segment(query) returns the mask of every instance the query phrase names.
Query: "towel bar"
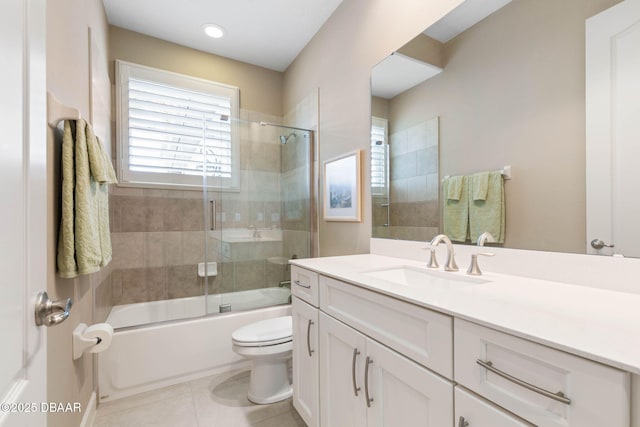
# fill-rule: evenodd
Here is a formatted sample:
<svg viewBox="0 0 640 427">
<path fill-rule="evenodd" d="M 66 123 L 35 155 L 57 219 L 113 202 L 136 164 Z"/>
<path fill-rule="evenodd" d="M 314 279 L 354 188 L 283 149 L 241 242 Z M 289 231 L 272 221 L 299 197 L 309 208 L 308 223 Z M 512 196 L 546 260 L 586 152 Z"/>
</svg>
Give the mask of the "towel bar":
<svg viewBox="0 0 640 427">
<path fill-rule="evenodd" d="M 508 165 L 503 167 L 500 171 L 502 175 L 504 180 L 508 180 L 512 179 L 512 174 L 511 167 L 512 166 Z M 446 175 L 442 177 L 443 182 L 446 179 L 450 178 L 450 175 Z"/>
<path fill-rule="evenodd" d="M 47 120 L 50 127 L 55 128 L 57 127 L 58 123 L 64 120 L 79 120 L 81 117 L 80 112 L 78 109 L 64 105 L 50 92 L 47 92 Z"/>
</svg>

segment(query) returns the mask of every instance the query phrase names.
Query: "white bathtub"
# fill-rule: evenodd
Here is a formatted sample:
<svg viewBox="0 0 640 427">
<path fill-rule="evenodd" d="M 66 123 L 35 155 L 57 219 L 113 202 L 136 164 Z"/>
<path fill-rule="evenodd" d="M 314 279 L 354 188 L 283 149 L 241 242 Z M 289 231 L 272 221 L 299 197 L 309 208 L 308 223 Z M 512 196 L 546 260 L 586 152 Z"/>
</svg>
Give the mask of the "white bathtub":
<svg viewBox="0 0 640 427">
<path fill-rule="evenodd" d="M 248 362 L 232 351 L 231 334 L 237 328 L 259 320 L 292 314 L 290 305 L 251 309 L 255 307 L 287 303 L 289 290 L 282 288 L 266 288 L 207 297 L 209 306 L 218 308 L 220 301 L 231 304 L 233 312 L 217 314 L 178 321 L 177 319 L 204 315 L 205 296 L 114 306 L 107 320 L 116 330 L 110 347 L 98 355 L 99 387 L 100 401 L 108 401 L 210 375 L 249 366 Z M 128 327 L 145 324 L 141 327 Z"/>
<path fill-rule="evenodd" d="M 190 297 L 113 306 L 106 322 L 112 325 L 113 329 L 150 324 L 180 319 L 189 319 L 219 312 L 220 304 L 231 304 L 231 311 L 242 311 L 288 303 L 290 292 L 288 288 L 269 287 L 260 289 L 213 295 Z M 205 313 L 205 300 L 209 310 Z"/>
</svg>

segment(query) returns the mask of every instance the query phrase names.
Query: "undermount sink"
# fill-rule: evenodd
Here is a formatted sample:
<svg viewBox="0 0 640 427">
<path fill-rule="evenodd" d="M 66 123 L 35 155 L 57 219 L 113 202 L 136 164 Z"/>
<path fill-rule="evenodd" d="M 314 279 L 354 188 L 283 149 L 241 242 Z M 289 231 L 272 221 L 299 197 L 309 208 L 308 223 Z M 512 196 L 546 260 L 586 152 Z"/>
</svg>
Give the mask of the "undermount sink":
<svg viewBox="0 0 640 427">
<path fill-rule="evenodd" d="M 481 278 L 465 276 L 457 273 L 453 273 L 436 271 L 409 266 L 398 266 L 390 268 L 381 269 L 363 272 L 362 274 L 366 276 L 406 286 L 411 286 L 422 287 L 427 286 L 448 287 L 457 286 L 455 287 L 475 285 L 487 283 L 490 281 Z"/>
</svg>

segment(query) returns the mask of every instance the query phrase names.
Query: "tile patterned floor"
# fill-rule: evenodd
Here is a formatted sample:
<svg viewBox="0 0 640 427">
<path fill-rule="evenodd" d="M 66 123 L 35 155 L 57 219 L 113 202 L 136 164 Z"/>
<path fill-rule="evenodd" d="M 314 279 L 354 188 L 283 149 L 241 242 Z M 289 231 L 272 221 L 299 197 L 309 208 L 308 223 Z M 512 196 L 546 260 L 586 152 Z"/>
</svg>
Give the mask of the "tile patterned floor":
<svg viewBox="0 0 640 427">
<path fill-rule="evenodd" d="M 235 371 L 184 383 L 101 404 L 98 409 L 94 427 L 250 427 L 307 427 L 292 405 L 290 399 L 270 405 L 255 405 L 249 402 L 246 397 L 249 379 L 249 371 Z"/>
</svg>

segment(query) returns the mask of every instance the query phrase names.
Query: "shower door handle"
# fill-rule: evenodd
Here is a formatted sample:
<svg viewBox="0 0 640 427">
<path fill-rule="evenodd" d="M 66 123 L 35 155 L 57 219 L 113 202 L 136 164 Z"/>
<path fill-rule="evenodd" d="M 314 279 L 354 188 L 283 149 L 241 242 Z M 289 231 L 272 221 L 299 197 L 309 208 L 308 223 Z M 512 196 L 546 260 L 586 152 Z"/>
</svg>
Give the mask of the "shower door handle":
<svg viewBox="0 0 640 427">
<path fill-rule="evenodd" d="M 215 232 L 216 228 L 216 205 L 215 200 L 211 200 L 209 201 L 210 205 L 210 230 Z"/>
<path fill-rule="evenodd" d="M 309 318 L 307 329 L 307 343 L 308 353 L 309 357 L 312 357 L 312 353 L 315 351 L 311 348 L 310 336 L 310 332 L 311 326 L 315 323 L 310 319 Z"/>
</svg>

